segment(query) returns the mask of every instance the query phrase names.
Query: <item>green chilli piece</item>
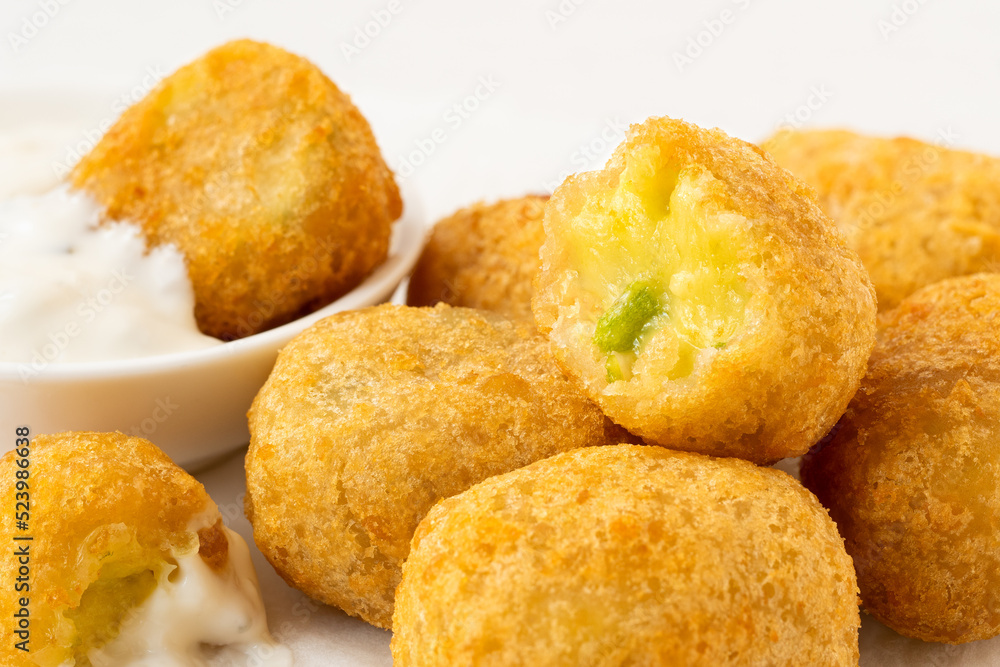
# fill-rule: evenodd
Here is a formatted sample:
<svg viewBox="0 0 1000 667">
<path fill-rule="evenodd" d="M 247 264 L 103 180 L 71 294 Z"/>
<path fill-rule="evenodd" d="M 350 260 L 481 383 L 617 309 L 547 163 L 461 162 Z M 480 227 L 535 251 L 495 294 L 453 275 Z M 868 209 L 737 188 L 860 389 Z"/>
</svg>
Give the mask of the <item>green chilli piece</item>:
<svg viewBox="0 0 1000 667">
<path fill-rule="evenodd" d="M 624 379 L 624 374 L 618 358 L 616 354 L 612 353 L 607 356 L 605 367 L 606 371 L 606 379 L 609 384 Z"/>
<path fill-rule="evenodd" d="M 634 281 L 628 288 L 604 313 L 598 321 L 593 340 L 602 352 L 624 352 L 633 350 L 636 341 L 647 323 L 654 317 L 662 312 L 657 292 L 648 281 Z"/>
</svg>

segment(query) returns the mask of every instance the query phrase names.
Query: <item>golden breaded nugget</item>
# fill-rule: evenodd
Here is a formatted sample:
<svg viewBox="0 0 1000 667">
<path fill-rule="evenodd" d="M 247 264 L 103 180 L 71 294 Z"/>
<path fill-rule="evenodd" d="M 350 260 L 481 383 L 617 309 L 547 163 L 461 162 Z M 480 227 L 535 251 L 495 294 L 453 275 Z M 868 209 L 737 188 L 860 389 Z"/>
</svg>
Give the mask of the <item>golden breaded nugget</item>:
<svg viewBox="0 0 1000 667">
<path fill-rule="evenodd" d="M 436 224 L 410 279 L 407 301 L 410 306 L 431 306 L 439 302 L 494 311 L 510 318 L 531 318 L 532 281 L 539 265 L 539 249 L 544 239 L 542 212 L 548 196 L 531 195 L 518 199 L 503 200 L 489 205 L 480 203 L 460 210 Z"/>
<path fill-rule="evenodd" d="M 366 120 L 349 100 L 319 69 L 304 59 L 267 44 L 240 39 L 215 49 L 163 80 L 149 95 L 126 111 L 72 173 L 72 184 L 94 196 L 105 208 L 108 220 L 130 219 L 142 225 L 149 246 L 174 243 L 185 256 L 196 299 L 195 316 L 202 332 L 224 339 L 238 338 L 279 325 L 328 303 L 355 286 L 386 258 L 392 223 L 401 213 L 401 201 L 393 176 L 385 164 Z"/>
<path fill-rule="evenodd" d="M 202 485 L 148 441 L 118 433 L 71 432 L 39 437 L 0 458 L 0 500 L 12 510 L 16 501 L 27 502 L 27 530 L 16 530 L 13 521 L 0 521 L 0 538 L 5 546 L 0 562 L 0 576 L 12 586 L 17 579 L 27 587 L 0 595 L 0 665 L 74 666 L 138 664 L 140 658 L 164 659 L 164 664 L 194 664 L 205 656 L 204 646 L 214 644 L 213 655 L 228 644 L 239 646 L 270 642 L 256 580 L 245 542 L 222 525 L 222 516 Z M 284 648 L 273 647 L 274 665 L 289 665 Z M 21 621 L 22 598 L 28 600 L 26 623 Z M 22 641 L 27 652 L 16 647 Z"/>
<path fill-rule="evenodd" d="M 545 208 L 545 240 L 533 307 L 539 330 L 550 337 L 556 357 L 580 382 L 609 417 L 648 442 L 675 448 L 766 463 L 803 453 L 836 423 L 856 390 L 875 339 L 875 302 L 872 286 L 860 262 L 802 184 L 755 147 L 721 133 L 667 118 L 653 118 L 633 127 L 604 170 L 572 176 L 558 188 Z"/>
<path fill-rule="evenodd" d="M 419 525 L 397 594 L 392 645 L 394 664 L 400 667 L 449 667 L 453 665 L 586 665 L 594 667 L 629 665 L 808 665 L 812 666 L 857 665 L 859 616 L 854 570 L 834 525 L 815 497 L 787 474 L 734 459 L 717 459 L 653 447 L 619 445 L 568 452 L 488 480 L 436 505 Z"/>
<path fill-rule="evenodd" d="M 439 305 L 433 309 L 388 305 L 334 315 L 303 332 L 286 347 L 249 413 L 251 441 L 246 463 L 248 489 L 246 508 L 258 546 L 287 582 L 311 596 L 381 627 L 390 628 L 394 594 L 415 526 L 434 503 L 488 477 L 576 447 L 617 441 L 620 434 L 562 373 L 549 353 L 547 343 L 528 322 L 509 322 L 494 313 Z"/>
<path fill-rule="evenodd" d="M 899 633 L 928 641 L 961 643 L 1000 635 L 1000 345 L 1000 275 L 982 274 L 946 280 L 919 290 L 884 315 L 868 373 L 831 443 L 804 458 L 801 477 L 831 511 L 856 565 L 863 604 L 871 614 Z"/>
<path fill-rule="evenodd" d="M 848 131 L 803 131 L 783 130 L 761 145 L 781 164 L 817 190 L 822 208 L 836 221 L 859 254 L 875 285 L 880 310 L 891 309 L 920 287 L 951 277 L 1000 269 L 1000 159 L 942 147 L 907 138 L 884 139 L 859 135 Z"/>
</svg>

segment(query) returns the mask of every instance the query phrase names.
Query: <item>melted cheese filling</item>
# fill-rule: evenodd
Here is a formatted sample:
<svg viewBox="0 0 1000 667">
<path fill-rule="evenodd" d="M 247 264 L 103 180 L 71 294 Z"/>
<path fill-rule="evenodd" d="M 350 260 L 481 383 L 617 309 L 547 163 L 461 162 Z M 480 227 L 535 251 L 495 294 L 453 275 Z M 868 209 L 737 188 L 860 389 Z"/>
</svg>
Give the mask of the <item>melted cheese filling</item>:
<svg viewBox="0 0 1000 667">
<path fill-rule="evenodd" d="M 101 647 L 90 651 L 88 657 L 94 667 L 208 667 L 214 665 L 252 665 L 262 667 L 291 667 L 291 651 L 273 640 L 268 631 L 264 607 L 247 545 L 238 534 L 224 527 L 229 543 L 229 564 L 223 572 L 214 572 L 196 552 L 175 557 L 176 567 L 164 568 L 154 589 L 141 604 L 128 612 L 117 637 Z"/>
</svg>

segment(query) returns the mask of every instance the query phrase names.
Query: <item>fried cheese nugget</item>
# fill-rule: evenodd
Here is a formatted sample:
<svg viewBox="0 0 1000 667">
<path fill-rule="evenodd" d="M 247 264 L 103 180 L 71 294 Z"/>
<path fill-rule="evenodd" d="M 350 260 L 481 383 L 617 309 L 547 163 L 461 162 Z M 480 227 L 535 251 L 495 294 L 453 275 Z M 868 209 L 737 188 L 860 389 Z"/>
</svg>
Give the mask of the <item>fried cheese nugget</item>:
<svg viewBox="0 0 1000 667">
<path fill-rule="evenodd" d="M 961 643 L 1000 635 L 1000 457 L 1000 275 L 982 274 L 946 280 L 919 290 L 883 316 L 869 371 L 831 443 L 802 459 L 801 479 L 831 511 L 856 565 L 863 604 L 872 615 L 901 634 L 927 641 Z"/>
<path fill-rule="evenodd" d="M 15 499 L 28 502 L 28 531 L 16 531 L 12 521 L 0 521 L 0 537 L 5 545 L 0 571 L 5 581 L 14 582 L 19 573 L 26 587 L 0 597 L 0 612 L 5 620 L 0 631 L 0 664 L 75 667 L 138 664 L 141 658 L 165 660 L 162 664 L 202 664 L 205 646 L 229 647 L 231 657 L 271 656 L 263 665 L 291 665 L 287 648 L 272 645 L 248 548 L 240 537 L 223 526 L 221 514 L 202 486 L 148 441 L 118 433 L 69 432 L 35 437 L 26 451 L 22 445 L 0 458 L 0 494 L 6 507 L 15 508 Z"/>
<path fill-rule="evenodd" d="M 1000 159 L 946 148 L 907 138 L 884 139 L 859 135 L 848 131 L 805 131 L 783 130 L 761 145 L 776 161 L 817 190 L 821 206 L 839 225 L 869 271 L 876 290 L 880 310 L 892 309 L 918 288 L 952 277 L 1000 269 Z"/>
<path fill-rule="evenodd" d="M 875 339 L 875 307 L 873 288 L 861 263 L 803 185 L 754 146 L 721 133 L 667 118 L 652 118 L 632 128 L 603 171 L 573 175 L 558 188 L 544 209 L 545 236 L 533 307 L 539 330 L 550 337 L 556 357 L 582 384 L 609 417 L 648 442 L 678 449 L 767 463 L 803 453 L 836 423 L 858 386 Z"/>
<path fill-rule="evenodd" d="M 531 318 L 532 282 L 539 265 L 539 249 L 544 239 L 542 212 L 548 196 L 530 195 L 523 198 L 504 200 L 489 205 L 481 203 L 460 210 L 436 224 L 410 279 L 407 301 L 410 306 L 431 306 L 439 302 L 494 311 L 510 318 Z"/>
<path fill-rule="evenodd" d="M 493 313 L 439 305 L 433 309 L 388 305 L 334 315 L 303 332 L 285 348 L 249 412 L 251 441 L 246 463 L 248 491 L 245 504 L 257 545 L 283 578 L 301 591 L 380 627 L 390 628 L 394 594 L 416 525 L 433 504 L 486 478 L 568 449 L 617 441 L 617 434 L 599 410 L 571 384 L 552 359 L 547 344 L 528 322 L 510 322 Z"/>
<path fill-rule="evenodd" d="M 242 39 L 218 47 L 163 80 L 148 96 L 127 110 L 71 174 L 72 184 L 94 196 L 106 209 L 107 220 L 129 219 L 140 224 L 150 246 L 172 242 L 184 254 L 195 295 L 195 316 L 202 332 L 227 340 L 246 336 L 287 322 L 332 301 L 361 282 L 387 255 L 392 223 L 402 212 L 398 189 L 366 121 L 347 96 L 314 65 L 277 47 Z"/>
<path fill-rule="evenodd" d="M 787 474 L 734 459 L 719 459 L 647 446 L 621 445 L 571 451 L 486 481 L 436 505 L 418 527 L 397 594 L 392 645 L 394 664 L 400 667 L 441 667 L 455 665 L 586 665 L 594 667 L 627 665 L 857 665 L 860 622 L 854 570 L 832 521 L 814 497 Z"/>
</svg>

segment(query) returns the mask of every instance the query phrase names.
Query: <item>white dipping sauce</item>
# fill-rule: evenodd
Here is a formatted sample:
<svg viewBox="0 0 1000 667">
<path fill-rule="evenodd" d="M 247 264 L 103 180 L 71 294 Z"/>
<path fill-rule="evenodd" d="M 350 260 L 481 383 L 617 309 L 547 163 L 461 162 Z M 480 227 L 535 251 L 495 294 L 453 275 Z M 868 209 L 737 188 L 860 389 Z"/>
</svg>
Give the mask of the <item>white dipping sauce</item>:
<svg viewBox="0 0 1000 667">
<path fill-rule="evenodd" d="M 123 222 L 98 227 L 100 206 L 88 196 L 61 184 L 41 194 L 26 194 L 0 199 L 0 362 L 19 362 L 22 380 L 41 373 L 50 363 L 127 359 L 211 347 L 223 343 L 198 331 L 194 316 L 194 297 L 182 254 L 172 245 L 157 246 L 148 252 L 139 226 Z M 0 155 L 0 173 L 10 170 L 9 162 L 20 154 Z M 29 148 L 24 144 L 22 157 L 32 163 Z M 0 147 L 15 145 L 8 139 L 0 138 Z M 33 189 L 37 188 L 40 177 L 32 179 Z"/>
<path fill-rule="evenodd" d="M 100 361 L 131 358 L 210 347 L 222 342 L 199 332 L 194 317 L 194 297 L 182 255 L 172 246 L 157 246 L 148 253 L 139 227 L 121 222 L 97 228 L 101 209 L 87 196 L 62 186 L 42 195 L 17 197 L 0 202 L 0 361 L 28 363 L 38 372 L 51 362 Z"/>
<path fill-rule="evenodd" d="M 128 615 L 117 637 L 99 649 L 90 651 L 88 656 L 94 667 L 186 667 L 215 665 L 250 664 L 260 667 L 291 667 L 292 657 L 288 648 L 274 642 L 269 633 L 255 573 L 247 545 L 239 535 L 224 527 L 229 543 L 229 566 L 221 573 L 216 573 L 205 563 L 197 552 L 177 557 L 177 569 L 164 572 L 150 596 Z"/>
</svg>

